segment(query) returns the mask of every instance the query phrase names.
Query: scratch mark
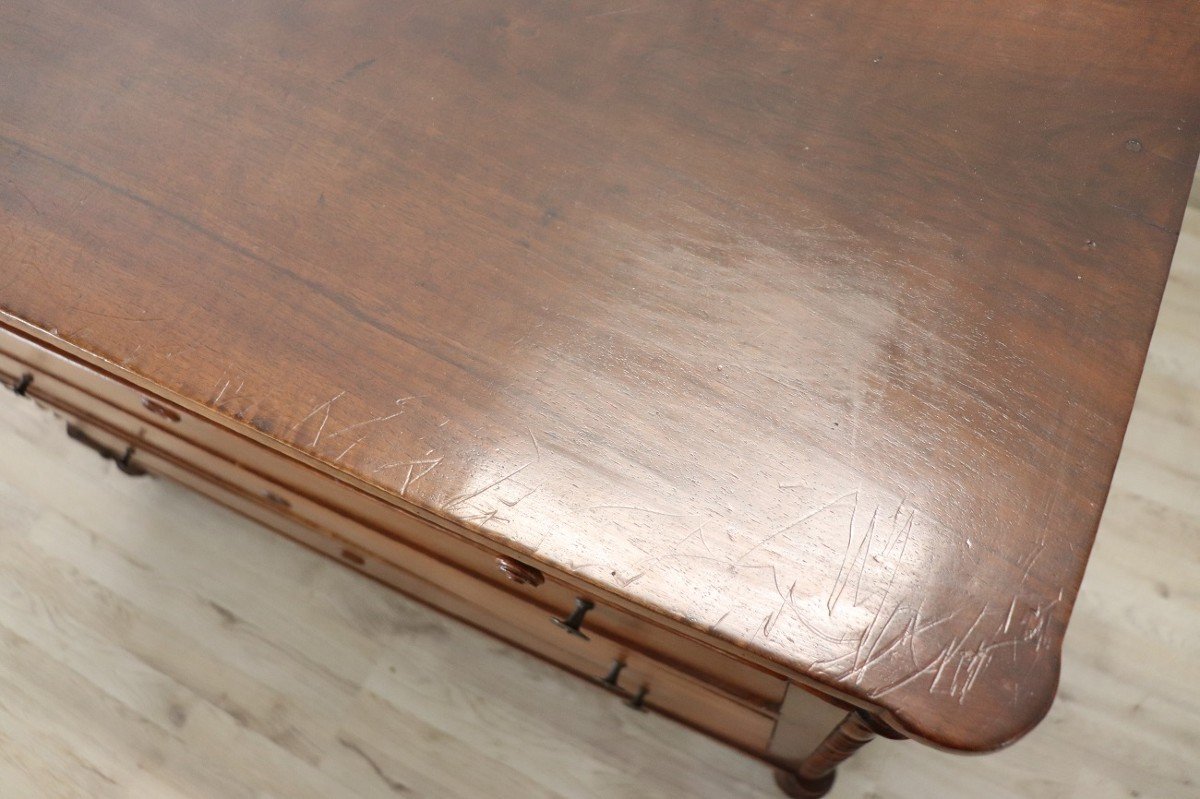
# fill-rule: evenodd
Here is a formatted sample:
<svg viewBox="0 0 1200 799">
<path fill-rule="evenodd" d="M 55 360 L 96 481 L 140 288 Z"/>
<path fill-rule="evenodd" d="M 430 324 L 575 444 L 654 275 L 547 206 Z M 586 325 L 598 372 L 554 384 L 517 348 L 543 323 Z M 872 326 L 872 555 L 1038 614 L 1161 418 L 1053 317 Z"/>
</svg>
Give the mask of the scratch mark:
<svg viewBox="0 0 1200 799">
<path fill-rule="evenodd" d="M 1039 544 L 1037 549 L 1029 559 L 1027 566 L 1025 568 L 1020 584 L 1023 586 L 1028 579 L 1036 562 L 1044 550 L 1044 538 Z"/>
<path fill-rule="evenodd" d="M 692 530 L 675 544 L 671 546 L 671 550 L 677 550 L 690 539 L 693 535 L 697 535 L 708 552 L 710 556 L 714 554 L 709 550 L 703 538 L 702 531 L 703 527 L 708 523 L 708 519 Z"/>
<path fill-rule="evenodd" d="M 585 508 L 584 510 L 612 509 L 636 511 L 650 514 L 678 518 L 687 518 L 697 514 L 681 514 L 631 506 L 615 505 L 595 505 Z"/>
<path fill-rule="evenodd" d="M 859 497 L 857 489 L 854 493 L 854 504 L 851 515 L 846 549 L 834 583 L 834 588 L 827 602 L 827 613 L 831 616 L 844 586 L 842 578 L 846 565 L 846 561 L 853 544 L 854 526 L 857 510 Z"/>
<path fill-rule="evenodd" d="M 929 623 L 918 628 L 915 633 L 919 635 L 927 630 L 940 625 L 949 621 L 956 617 L 958 613 L 957 609 L 948 615 L 942 618 Z"/>
<path fill-rule="evenodd" d="M 627 587 L 643 577 L 645 572 L 640 572 L 629 578 L 622 583 L 622 587 Z M 724 619 L 724 616 L 721 618 Z"/>
<path fill-rule="evenodd" d="M 447 504 L 447 508 L 453 508 L 466 502 L 505 482 L 518 474 L 526 468 L 534 463 L 534 461 L 530 461 L 508 474 L 470 494 L 452 500 Z"/>
<path fill-rule="evenodd" d="M 777 610 L 772 614 L 768 618 L 766 626 L 764 628 L 764 635 L 769 639 L 772 630 L 777 622 L 784 609 L 786 603 L 781 603 Z"/>
<path fill-rule="evenodd" d="M 315 438 L 311 446 L 315 446 L 319 440 L 330 415 L 332 404 L 338 399 L 345 395 L 347 391 L 342 391 L 337 395 L 326 401 L 318 405 L 307 415 L 302 419 L 296 423 L 289 429 L 289 433 L 293 433 L 306 422 L 314 417 L 323 410 L 325 411 L 325 416 Z"/>
<path fill-rule="evenodd" d="M 908 640 L 913 621 L 913 616 L 902 630 L 881 650 L 877 650 L 879 644 L 891 623 L 891 616 L 874 641 L 861 665 L 856 664 L 852 670 L 843 676 L 843 680 L 854 676 L 855 683 L 860 685 L 868 671 L 904 642 Z"/>
<path fill-rule="evenodd" d="M 402 397 L 394 401 L 394 404 L 401 407 L 401 410 L 395 413 L 383 416 L 350 425 L 334 433 L 332 433 L 326 438 L 333 438 L 341 435 L 347 432 L 364 426 L 391 420 L 404 414 L 404 406 L 410 401 L 419 397 L 415 396 Z"/>
<path fill-rule="evenodd" d="M 863 555 L 856 582 L 853 604 L 858 607 L 862 580 L 864 573 L 867 568 L 879 508 L 876 506 L 868 526 L 867 533 L 862 544 L 860 546 L 860 551 Z"/>
<path fill-rule="evenodd" d="M 511 502 L 501 497 L 499 501 L 509 507 L 514 507 L 526 498 L 530 496 L 541 488 L 541 486 L 537 486 L 526 493 L 517 499 Z"/>
<path fill-rule="evenodd" d="M 894 583 L 902 563 L 911 531 L 913 515 L 910 514 L 908 521 L 904 528 L 902 533 L 903 539 L 900 550 L 893 564 L 889 581 L 886 587 L 879 606 L 881 609 L 886 602 Z"/>
<path fill-rule="evenodd" d="M 786 524 L 745 552 L 738 558 L 737 562 L 741 562 L 752 553 L 766 545 L 776 538 L 808 520 L 833 507 L 851 496 L 855 496 L 857 504 L 857 490 L 838 497 L 825 505 Z"/>
<path fill-rule="evenodd" d="M 831 671 L 829 667 L 844 660 L 854 657 L 855 652 L 851 651 L 839 656 L 813 662 L 811 667 L 825 671 Z"/>
<path fill-rule="evenodd" d="M 337 437 L 347 432 L 364 426 L 388 421 L 403 415 L 403 411 L 398 412 L 357 423 L 348 426 L 330 434 L 327 438 L 330 439 Z"/>
<path fill-rule="evenodd" d="M 701 541 L 711 556 L 713 554 L 704 541 L 701 530 L 708 522 L 707 520 L 667 547 L 665 552 L 660 550 L 660 554 L 654 555 L 636 565 L 645 572 L 650 566 L 668 558 L 677 557 L 688 557 L 725 564 L 725 562 L 713 557 L 706 558 L 702 556 L 679 552 L 681 548 L 693 535 L 699 535 Z M 773 572 L 775 567 L 771 566 Z"/>
<path fill-rule="evenodd" d="M 437 458 L 435 459 L 426 459 L 414 460 L 398 461 L 385 464 L 376 468 L 372 473 L 377 473 L 394 468 L 404 466 L 413 466 L 429 464 L 437 465 L 443 458 Z"/>
<path fill-rule="evenodd" d="M 1015 595 L 1010 603 L 1010 607 L 1002 629 L 1002 633 L 1008 633 L 1010 628 L 1014 613 L 1017 600 Z"/>
<path fill-rule="evenodd" d="M 907 534 L 911 529 L 915 515 L 915 510 L 909 512 L 907 522 L 903 525 L 896 525 L 897 520 L 894 516 L 893 521 L 894 527 L 897 531 L 885 551 L 885 555 L 890 555 L 893 549 L 903 535 L 905 538 L 905 543 L 907 543 Z"/>
<path fill-rule="evenodd" d="M 331 414 L 333 399 L 326 405 L 325 414 L 312 443 L 311 447 L 316 447 L 327 424 Z M 344 395 L 344 391 L 339 396 Z"/>
<path fill-rule="evenodd" d="M 915 630 L 920 624 L 921 615 L 924 598 L 921 605 L 919 605 L 910 618 L 910 622 L 905 629 L 905 639 L 909 647 L 910 659 L 915 666 L 917 660 L 915 649 Z"/>
<path fill-rule="evenodd" d="M 940 664 L 935 674 L 932 682 L 928 690 L 931 694 L 935 690 L 942 678 L 945 667 L 949 660 L 957 650 L 956 649 L 959 640 L 956 636 L 944 647 Z"/>
<path fill-rule="evenodd" d="M 708 630 L 709 634 L 716 630 L 725 619 L 729 616 L 732 611 L 732 609 L 725 612 L 716 622 L 709 626 Z"/>
<path fill-rule="evenodd" d="M 592 19 L 610 16 L 647 13 L 649 9 L 635 6 L 622 9 L 592 14 L 585 17 L 585 19 Z"/>
<path fill-rule="evenodd" d="M 973 660 L 971 665 L 968 669 L 968 677 L 959 694 L 959 700 L 960 706 L 965 700 L 967 695 L 973 687 L 976 680 L 990 662 L 991 658 L 990 652 L 983 652 Z"/>
<path fill-rule="evenodd" d="M 486 525 L 492 521 L 497 519 L 502 522 L 508 522 L 512 520 L 498 516 L 499 511 L 495 508 L 487 511 L 472 515 L 462 517 L 462 521 L 477 521 L 480 526 Z"/>
<path fill-rule="evenodd" d="M 914 614 L 910 632 L 908 636 L 909 654 L 911 662 L 915 665 L 918 661 L 916 653 L 916 635 L 917 629 L 921 626 L 920 623 L 924 602 L 924 598 L 922 598 L 922 602 L 917 608 Z"/>
<path fill-rule="evenodd" d="M 860 667 L 860 658 L 863 648 L 867 641 L 871 640 L 871 634 L 876 625 L 883 606 L 882 602 L 871 623 L 864 631 L 859 641 L 858 648 L 855 655 L 854 666 L 856 672 Z M 900 609 L 898 604 L 892 611 L 868 650 L 863 665 L 872 660 L 873 653 Z M 897 641 L 903 638 L 903 633 L 897 637 Z"/>
<path fill-rule="evenodd" d="M 778 571 L 772 566 L 772 573 L 775 590 L 782 600 L 786 598 L 783 593 L 778 580 Z M 792 583 L 792 590 L 795 586 L 795 582 Z"/>
<path fill-rule="evenodd" d="M 336 461 L 340 461 L 355 447 L 367 438 L 365 436 L 352 443 L 332 460 Z"/>
<path fill-rule="evenodd" d="M 134 317 L 104 313 L 77 306 L 70 306 L 69 310 L 77 311 L 95 316 L 119 321 L 136 322 L 160 322 L 165 320 L 162 318 Z"/>
<path fill-rule="evenodd" d="M 542 452 L 537 438 L 531 428 L 526 428 L 529 434 L 535 449 L 537 461 L 540 461 L 542 457 Z"/>
<path fill-rule="evenodd" d="M 408 465 L 408 470 L 404 482 L 400 490 L 400 496 L 404 496 L 409 487 L 414 484 L 440 464 L 443 458 L 435 458 L 437 459 L 412 461 L 406 464 L 392 464 L 392 466 L 399 465 Z M 425 466 L 425 468 L 414 475 L 414 469 L 419 466 Z M 383 467 L 375 471 L 377 472 L 388 467 Z"/>
<path fill-rule="evenodd" d="M 989 654 L 993 651 L 1006 647 L 1014 650 L 1023 642 L 1018 639 L 1009 639 L 1009 640 L 994 642 L 980 648 L 978 652 L 985 654 Z"/>
<path fill-rule="evenodd" d="M 852 671 L 856 671 L 867 639 L 870 633 L 871 628 L 869 627 L 862 631 L 859 636 L 853 654 Z"/>
<path fill-rule="evenodd" d="M 592 562 L 580 564 L 577 564 L 573 562 L 567 562 L 566 566 L 569 570 L 576 571 L 581 571 L 593 568 L 605 568 L 605 564 L 597 562 Z"/>
<path fill-rule="evenodd" d="M 764 618 L 762 624 L 757 627 L 753 635 L 750 637 L 749 642 L 753 642 L 761 634 L 766 635 L 773 615 L 769 613 Z"/>
<path fill-rule="evenodd" d="M 946 657 L 947 650 L 943 649 L 940 653 L 919 670 L 913 673 L 904 679 L 882 690 L 876 692 L 872 694 L 872 698 L 878 698 L 901 689 L 922 677 L 924 675 L 935 669 L 939 670 Z"/>
<path fill-rule="evenodd" d="M 787 601 L 794 615 L 796 621 L 813 635 L 834 645 L 843 646 L 855 641 L 850 637 L 841 637 L 833 636 L 815 627 L 807 620 L 796 606 L 794 596 L 794 589 L 796 584 L 794 581 L 788 592 Z M 844 659 L 839 657 L 837 660 Z"/>
<path fill-rule="evenodd" d="M 958 655 L 978 626 L 989 609 L 989 604 L 985 603 L 976 619 L 961 638 L 952 639 L 951 643 L 948 647 L 947 655 L 933 682 L 930 687 L 931 692 L 935 690 L 941 680 L 945 666 L 950 659 Z M 953 682 L 952 680 L 951 691 L 953 695 Z M 956 667 L 955 677 L 959 671 Z M 961 659 L 958 667 L 961 668 Z"/>
</svg>

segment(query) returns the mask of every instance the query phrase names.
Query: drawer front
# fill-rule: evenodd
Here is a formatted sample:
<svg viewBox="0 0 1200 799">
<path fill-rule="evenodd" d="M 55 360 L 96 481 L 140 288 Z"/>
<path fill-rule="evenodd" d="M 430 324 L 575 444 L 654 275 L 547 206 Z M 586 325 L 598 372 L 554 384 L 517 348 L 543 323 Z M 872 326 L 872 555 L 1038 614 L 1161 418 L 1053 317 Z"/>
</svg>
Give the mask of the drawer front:
<svg viewBox="0 0 1200 799">
<path fill-rule="evenodd" d="M 371 552 L 383 538 L 405 543 L 469 572 L 484 581 L 525 594 L 548 611 L 565 615 L 582 595 L 596 604 L 585 618 L 585 627 L 694 675 L 752 707 L 775 713 L 788 685 L 782 677 L 733 654 L 696 639 L 667 621 L 651 619 L 607 596 L 596 596 L 587 586 L 562 575 L 534 568 L 542 583 L 520 585 L 512 581 L 513 570 L 503 571 L 496 558 L 535 567 L 516 553 L 502 551 L 389 504 L 380 499 L 196 415 L 0 326 L 0 372 L 7 372 L 10 382 L 26 372 L 35 375 L 36 393 L 58 393 L 70 406 L 102 419 L 140 445 L 154 447 L 319 526 L 348 535 L 353 527 L 363 549 Z"/>
<path fill-rule="evenodd" d="M 134 448 L 132 456 L 120 465 L 135 475 L 144 471 L 173 479 L 304 544 L 491 634 L 586 678 L 628 703 L 660 712 L 756 756 L 766 758 L 775 724 L 774 717 L 628 646 L 593 631 L 586 638 L 568 633 L 553 621 L 556 611 L 488 582 L 435 557 L 378 534 L 369 539 L 357 523 L 329 528 L 264 494 L 279 489 L 249 490 L 225 478 L 239 475 L 232 465 L 227 476 L 209 473 L 195 463 L 185 462 L 145 441 L 133 441 L 121 430 L 72 406 L 61 397 L 34 396 L 67 419 L 73 437 L 115 459 Z M 613 663 L 623 664 L 613 675 Z"/>
</svg>

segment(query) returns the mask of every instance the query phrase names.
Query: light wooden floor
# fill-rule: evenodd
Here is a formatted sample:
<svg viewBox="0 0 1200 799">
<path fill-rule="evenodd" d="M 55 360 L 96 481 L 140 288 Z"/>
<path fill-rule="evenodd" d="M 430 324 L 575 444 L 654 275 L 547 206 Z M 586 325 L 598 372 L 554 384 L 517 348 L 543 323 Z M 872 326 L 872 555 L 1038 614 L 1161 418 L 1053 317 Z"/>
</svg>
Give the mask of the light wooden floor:
<svg viewBox="0 0 1200 799">
<path fill-rule="evenodd" d="M 60 425 L 25 401 L 0 396 L 0 797 L 281 797 L 512 797 L 776 797 L 766 768 L 663 719 L 629 712 L 610 696 L 404 599 L 166 481 L 130 480 L 64 437 Z M 1191 209 L 1118 473 L 1068 639 L 1059 701 L 1042 726 L 1008 751 L 983 758 L 956 757 L 906 743 L 878 742 L 841 770 L 837 797 L 1200 797 L 1200 208 Z"/>
</svg>

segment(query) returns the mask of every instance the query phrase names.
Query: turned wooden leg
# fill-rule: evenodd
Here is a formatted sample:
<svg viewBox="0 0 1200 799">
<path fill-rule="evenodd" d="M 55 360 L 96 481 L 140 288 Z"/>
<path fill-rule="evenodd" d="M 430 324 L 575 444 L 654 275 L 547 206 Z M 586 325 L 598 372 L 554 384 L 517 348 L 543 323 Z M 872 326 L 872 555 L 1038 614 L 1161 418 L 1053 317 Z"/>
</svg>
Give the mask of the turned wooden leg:
<svg viewBox="0 0 1200 799">
<path fill-rule="evenodd" d="M 833 786 L 836 775 L 836 767 L 876 736 L 877 732 L 869 718 L 858 711 L 852 711 L 794 771 L 776 770 L 776 782 L 786 795 L 795 799 L 817 799 L 826 795 Z"/>
</svg>

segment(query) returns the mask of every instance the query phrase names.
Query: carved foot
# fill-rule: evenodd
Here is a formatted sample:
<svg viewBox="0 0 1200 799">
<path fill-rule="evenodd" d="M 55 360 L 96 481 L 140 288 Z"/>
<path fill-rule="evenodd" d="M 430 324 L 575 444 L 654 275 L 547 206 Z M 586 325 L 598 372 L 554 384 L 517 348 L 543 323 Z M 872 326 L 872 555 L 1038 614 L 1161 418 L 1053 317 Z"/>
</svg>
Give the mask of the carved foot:
<svg viewBox="0 0 1200 799">
<path fill-rule="evenodd" d="M 782 770 L 775 770 L 775 776 L 776 784 L 786 796 L 796 799 L 818 799 L 827 795 L 835 782 L 836 772 L 831 771 L 823 776 L 814 780 L 804 779 L 791 772 Z"/>
</svg>

